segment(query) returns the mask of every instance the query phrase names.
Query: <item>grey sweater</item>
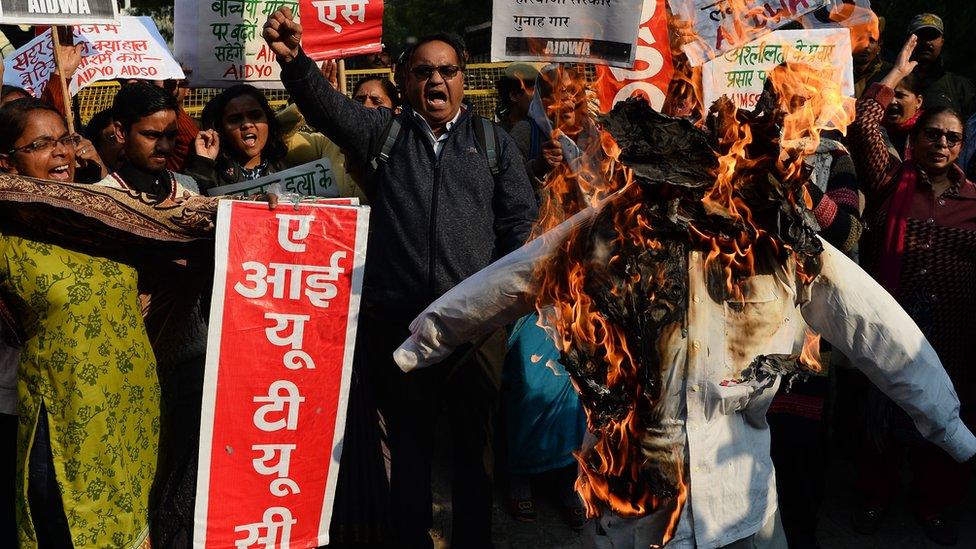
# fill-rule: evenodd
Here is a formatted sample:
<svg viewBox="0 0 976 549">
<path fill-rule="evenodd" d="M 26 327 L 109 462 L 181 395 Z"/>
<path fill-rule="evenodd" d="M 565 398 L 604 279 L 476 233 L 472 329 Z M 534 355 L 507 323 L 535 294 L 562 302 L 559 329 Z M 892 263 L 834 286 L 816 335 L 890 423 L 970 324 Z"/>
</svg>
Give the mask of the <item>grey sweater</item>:
<svg viewBox="0 0 976 549">
<path fill-rule="evenodd" d="M 498 156 L 500 173 L 493 177 L 485 154 L 474 132 L 475 115 L 465 110 L 450 131 L 439 157 L 408 106 L 399 116 L 403 127 L 388 161 L 368 176 L 364 186 L 372 206 L 363 297 L 367 304 L 419 313 L 425 306 L 464 279 L 523 244 L 537 216 L 536 200 L 520 153 L 510 136 L 498 128 Z M 368 109 L 332 88 L 304 52 L 295 60 L 282 64 L 281 80 L 310 125 L 338 144 L 351 162 L 365 163 L 377 152 L 393 111 Z"/>
</svg>

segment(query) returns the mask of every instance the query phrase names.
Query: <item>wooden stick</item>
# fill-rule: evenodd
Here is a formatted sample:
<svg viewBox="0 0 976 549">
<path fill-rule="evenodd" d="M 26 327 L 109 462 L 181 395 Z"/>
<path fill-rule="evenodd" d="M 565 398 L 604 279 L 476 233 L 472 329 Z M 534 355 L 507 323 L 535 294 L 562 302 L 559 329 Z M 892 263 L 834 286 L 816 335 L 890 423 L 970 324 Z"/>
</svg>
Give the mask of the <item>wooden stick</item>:
<svg viewBox="0 0 976 549">
<path fill-rule="evenodd" d="M 63 65 L 60 54 L 60 43 L 59 32 L 62 27 L 52 26 L 51 28 L 54 53 L 54 57 L 57 73 L 61 82 L 61 89 L 65 110 L 68 133 L 72 134 L 75 133 L 74 124 L 74 119 L 71 98 L 68 87 L 68 83 L 64 77 Z"/>
<path fill-rule="evenodd" d="M 348 95 L 347 84 L 346 72 L 345 61 L 344 59 L 339 59 L 337 64 L 338 80 L 340 90 L 345 94 Z"/>
</svg>

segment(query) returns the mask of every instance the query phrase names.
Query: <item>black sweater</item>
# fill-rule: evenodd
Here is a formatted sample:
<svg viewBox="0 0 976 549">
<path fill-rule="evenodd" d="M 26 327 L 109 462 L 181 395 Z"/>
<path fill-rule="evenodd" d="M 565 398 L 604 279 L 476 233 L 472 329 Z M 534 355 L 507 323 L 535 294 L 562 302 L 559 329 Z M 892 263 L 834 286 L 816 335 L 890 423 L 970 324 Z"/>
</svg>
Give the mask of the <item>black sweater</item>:
<svg viewBox="0 0 976 549">
<path fill-rule="evenodd" d="M 537 216 L 537 206 L 521 155 L 510 136 L 498 128 L 498 157 L 500 173 L 494 178 L 474 130 L 475 117 L 468 111 L 462 112 L 437 158 L 427 135 L 408 106 L 399 116 L 403 127 L 388 161 L 367 177 L 365 184 L 371 205 L 370 227 L 363 297 L 367 304 L 416 312 L 460 282 L 489 264 L 492 260 L 523 245 Z M 380 148 L 379 142 L 393 114 L 389 109 L 370 110 L 332 88 L 304 52 L 299 57 L 282 65 L 281 80 L 310 125 L 338 144 L 353 161 L 364 163 Z"/>
</svg>

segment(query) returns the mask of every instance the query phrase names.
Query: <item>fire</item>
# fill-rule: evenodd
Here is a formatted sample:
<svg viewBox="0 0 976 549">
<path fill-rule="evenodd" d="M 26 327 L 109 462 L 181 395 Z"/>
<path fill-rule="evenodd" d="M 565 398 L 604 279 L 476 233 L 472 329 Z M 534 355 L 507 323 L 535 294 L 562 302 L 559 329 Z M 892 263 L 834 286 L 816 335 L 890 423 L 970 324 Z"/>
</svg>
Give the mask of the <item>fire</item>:
<svg viewBox="0 0 976 549">
<path fill-rule="evenodd" d="M 808 329 L 805 335 L 805 340 L 799 360 L 804 367 L 812 372 L 819 373 L 823 373 L 823 366 L 821 361 L 820 348 L 821 337 Z"/>
<path fill-rule="evenodd" d="M 663 261 L 657 270 L 644 267 L 655 264 L 653 258 L 680 257 L 687 246 L 705 252 L 709 276 L 718 276 L 730 299 L 741 298 L 740 280 L 757 272 L 757 259 L 770 253 L 782 260 L 801 255 L 786 242 L 763 228 L 770 204 L 786 204 L 800 211 L 811 207 L 805 158 L 817 150 L 821 132 L 830 129 L 844 130 L 853 119 L 853 100 L 844 97 L 832 74 L 801 63 L 786 63 L 767 75 L 765 101 L 755 113 L 739 112 L 730 101 L 722 101 L 697 119 L 716 135 L 717 161 L 710 187 L 702 187 L 694 197 L 700 216 L 691 216 L 685 236 L 663 235 L 650 206 L 693 191 L 661 185 L 651 191 L 635 181 L 635 173 L 621 161 L 622 149 L 609 133 L 597 128 L 596 139 L 587 139 L 588 99 L 579 73 L 562 67 L 542 74 L 549 82 L 535 93 L 555 92 L 545 105 L 554 129 L 551 138 L 570 137 L 579 148 L 579 156 L 554 168 L 546 178 L 536 235 L 543 233 L 587 207 L 606 201 L 599 216 L 604 225 L 580 228 L 536 268 L 540 322 L 548 328 L 584 401 L 599 404 L 586 406 L 588 429 L 598 438 L 594 446 L 575 454 L 581 466 L 576 486 L 592 519 L 606 509 L 626 518 L 668 509 L 670 516 L 662 546 L 674 536 L 688 492 L 682 451 L 647 458 L 646 438 L 665 398 L 661 382 L 663 332 L 679 325 L 687 302 L 674 298 L 674 280 L 687 278 L 686 264 Z M 688 67 L 665 106 L 690 112 L 701 108 L 701 79 Z M 658 305 L 656 330 L 635 331 L 631 311 L 643 314 Z M 810 334 L 801 359 L 807 367 L 819 371 L 818 339 Z M 797 257 L 798 270 L 806 282 L 816 274 L 805 259 Z"/>
</svg>

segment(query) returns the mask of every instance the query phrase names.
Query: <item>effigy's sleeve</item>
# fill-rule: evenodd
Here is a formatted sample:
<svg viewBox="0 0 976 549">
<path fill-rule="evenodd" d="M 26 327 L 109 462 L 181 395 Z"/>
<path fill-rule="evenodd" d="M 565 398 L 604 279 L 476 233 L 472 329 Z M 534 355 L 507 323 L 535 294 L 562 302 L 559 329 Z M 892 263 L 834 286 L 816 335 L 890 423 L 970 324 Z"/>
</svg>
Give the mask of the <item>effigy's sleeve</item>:
<svg viewBox="0 0 976 549">
<path fill-rule="evenodd" d="M 436 364 L 449 356 L 457 347 L 504 326 L 534 310 L 536 306 L 537 285 L 534 274 L 537 265 L 559 249 L 576 228 L 592 219 L 597 210 L 589 207 L 550 231 L 531 241 L 466 279 L 428 306 L 410 325 L 411 336 L 394 352 L 394 358 L 399 367 L 406 372 Z"/>
<path fill-rule="evenodd" d="M 951 381 L 933 348 L 912 319 L 890 294 L 856 264 L 825 241 L 822 272 L 809 288 L 809 297 L 801 306 L 801 312 L 808 325 L 841 352 L 881 390 L 909 414 L 922 435 L 961 462 L 976 455 L 976 438 L 960 418 L 960 403 Z"/>
</svg>

